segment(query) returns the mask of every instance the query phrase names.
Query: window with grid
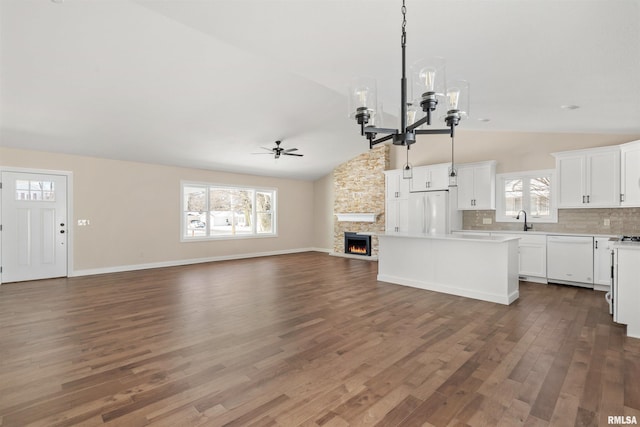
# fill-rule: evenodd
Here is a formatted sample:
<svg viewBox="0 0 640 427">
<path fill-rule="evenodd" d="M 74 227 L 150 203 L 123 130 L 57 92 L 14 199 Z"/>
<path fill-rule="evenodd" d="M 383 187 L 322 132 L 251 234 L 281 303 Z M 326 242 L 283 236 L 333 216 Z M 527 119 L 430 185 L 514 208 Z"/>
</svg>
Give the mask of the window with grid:
<svg viewBox="0 0 640 427">
<path fill-rule="evenodd" d="M 500 174 L 496 176 L 497 193 L 496 208 L 496 222 L 516 222 L 523 220 L 516 218 L 521 210 L 527 211 L 527 222 L 557 222 L 557 211 L 553 189 L 555 174 L 554 170 L 541 170 L 516 173 Z"/>
<path fill-rule="evenodd" d="M 211 184 L 191 183 L 182 183 L 182 240 L 194 240 L 224 238 L 234 238 L 268 236 L 276 236 L 276 189 L 237 187 Z"/>
</svg>

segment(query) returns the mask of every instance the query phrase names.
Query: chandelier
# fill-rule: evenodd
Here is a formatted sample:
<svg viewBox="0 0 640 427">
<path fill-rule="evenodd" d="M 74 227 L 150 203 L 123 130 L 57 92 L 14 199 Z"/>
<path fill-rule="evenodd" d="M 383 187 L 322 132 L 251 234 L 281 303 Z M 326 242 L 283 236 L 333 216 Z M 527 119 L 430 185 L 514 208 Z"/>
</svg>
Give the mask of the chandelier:
<svg viewBox="0 0 640 427">
<path fill-rule="evenodd" d="M 402 69 L 400 103 L 400 128 L 396 129 L 382 127 L 382 110 L 377 100 L 376 81 L 370 77 L 361 77 L 354 80 L 349 90 L 350 115 L 360 125 L 361 135 L 366 137 L 371 148 L 377 144 L 392 140 L 393 144 L 407 147 L 407 162 L 403 170 L 404 178 L 412 178 L 412 169 L 408 159 L 408 150 L 416 141 L 416 135 L 427 134 L 449 134 L 452 142 L 452 160 L 449 173 L 451 185 L 456 185 L 457 175 L 453 159 L 454 130 L 461 120 L 469 116 L 469 84 L 463 80 L 452 82 L 447 86 L 445 71 L 445 62 L 443 58 L 435 58 L 415 62 L 411 68 L 411 96 L 408 96 L 406 57 L 406 4 L 402 1 L 402 31 L 401 35 Z M 439 104 L 445 104 L 445 111 L 440 117 L 448 128 L 426 129 L 430 124 Z M 424 117 L 418 118 L 420 111 L 424 112 Z M 378 133 L 386 135 L 378 137 Z"/>
</svg>

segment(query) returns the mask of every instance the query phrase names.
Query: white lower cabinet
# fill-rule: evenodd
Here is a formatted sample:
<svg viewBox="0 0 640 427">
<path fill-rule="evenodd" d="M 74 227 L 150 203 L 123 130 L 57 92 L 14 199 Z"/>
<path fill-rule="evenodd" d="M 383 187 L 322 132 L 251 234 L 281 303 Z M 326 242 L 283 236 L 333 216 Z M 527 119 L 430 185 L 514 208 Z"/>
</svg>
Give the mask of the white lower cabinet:
<svg viewBox="0 0 640 427">
<path fill-rule="evenodd" d="M 525 280 L 546 282 L 547 267 L 546 260 L 547 256 L 546 251 L 546 236 L 542 235 L 525 235 L 521 235 L 519 248 L 520 256 L 520 268 L 519 273 Z"/>
<path fill-rule="evenodd" d="M 612 256 L 611 251 L 608 247 L 609 237 L 594 237 L 594 286 L 596 290 L 606 291 L 610 290 L 612 280 L 611 275 Z"/>
<path fill-rule="evenodd" d="M 515 233 L 503 233 L 495 232 L 491 235 L 506 235 L 519 238 L 519 273 L 520 279 L 533 282 L 546 283 L 547 266 L 546 265 L 546 236 L 537 234 Z"/>
<path fill-rule="evenodd" d="M 591 287 L 599 291 L 610 291 L 612 280 L 611 276 L 612 254 L 609 248 L 609 237 L 605 237 L 574 235 L 549 235 L 530 232 L 490 231 L 472 230 L 474 231 L 457 231 L 453 234 L 480 235 L 497 235 L 519 238 L 519 275 L 521 280 L 541 283 L 556 282 Z M 561 245 L 556 241 L 559 237 Z"/>
</svg>

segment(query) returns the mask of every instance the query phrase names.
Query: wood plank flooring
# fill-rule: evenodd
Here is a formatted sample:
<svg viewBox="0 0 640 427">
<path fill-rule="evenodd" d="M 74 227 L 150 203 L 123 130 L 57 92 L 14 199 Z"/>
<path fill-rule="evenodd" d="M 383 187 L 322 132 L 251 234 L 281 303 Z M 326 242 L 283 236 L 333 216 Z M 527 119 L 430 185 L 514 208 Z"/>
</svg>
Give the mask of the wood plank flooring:
<svg viewBox="0 0 640 427">
<path fill-rule="evenodd" d="M 510 307 L 375 281 L 378 263 L 307 253 L 95 276 L 0 285 L 0 426 L 98 426 L 102 425 L 137 426 L 483 426 L 608 425 L 608 416 L 625 415 L 640 417 L 640 340 L 624 337 L 624 327 L 613 323 L 602 293 L 575 287 L 521 283 L 519 300 Z"/>
</svg>

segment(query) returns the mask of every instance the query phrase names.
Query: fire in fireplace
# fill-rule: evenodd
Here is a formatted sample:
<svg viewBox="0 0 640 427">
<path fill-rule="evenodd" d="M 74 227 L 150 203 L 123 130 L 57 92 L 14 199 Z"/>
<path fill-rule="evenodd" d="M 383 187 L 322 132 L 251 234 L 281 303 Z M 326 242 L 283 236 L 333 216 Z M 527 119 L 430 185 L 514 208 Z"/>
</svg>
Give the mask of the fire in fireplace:
<svg viewBox="0 0 640 427">
<path fill-rule="evenodd" d="M 371 256 L 371 236 L 367 235 L 360 235 L 354 232 L 344 232 L 344 246 L 346 254 L 350 254 L 366 256 Z"/>
</svg>

